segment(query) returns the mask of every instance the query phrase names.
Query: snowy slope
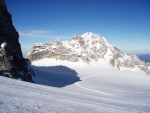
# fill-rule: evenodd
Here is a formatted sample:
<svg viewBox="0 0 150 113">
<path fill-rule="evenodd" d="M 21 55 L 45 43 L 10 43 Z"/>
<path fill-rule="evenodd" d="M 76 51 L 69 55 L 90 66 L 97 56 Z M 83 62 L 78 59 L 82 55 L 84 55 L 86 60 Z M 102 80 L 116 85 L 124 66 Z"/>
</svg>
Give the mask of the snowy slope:
<svg viewBox="0 0 150 113">
<path fill-rule="evenodd" d="M 126 68 L 134 70 L 138 69 L 145 72 L 145 73 L 150 74 L 150 70 L 148 68 L 147 64 L 142 61 L 136 56 L 135 55 L 131 56 L 126 54 L 116 47 L 111 46 L 104 37 L 100 36 L 100 35 L 88 32 L 80 36 L 75 36 L 69 41 L 63 41 L 57 40 L 53 42 L 49 43 L 44 43 L 36 44 L 31 50 L 27 57 L 32 61 L 40 60 L 44 58 L 52 58 L 58 60 L 66 60 L 72 62 L 76 62 L 83 61 L 87 63 L 91 63 L 103 59 L 109 63 L 111 65 L 112 65 L 120 70 Z"/>
<path fill-rule="evenodd" d="M 0 113 L 150 113 L 150 77 L 142 72 L 135 70 L 136 72 L 125 70 L 120 71 L 112 66 L 107 62 L 103 60 L 89 64 L 82 61 L 78 62 L 71 62 L 59 60 L 51 59 L 45 59 L 33 62 L 32 61 L 32 66 L 35 72 L 36 76 L 34 79 L 35 82 L 41 84 L 46 84 L 44 85 L 40 85 L 11 79 L 0 76 Z M 72 79 L 70 83 L 65 81 Z M 52 75 L 55 79 L 50 79 Z M 62 77 L 66 79 L 57 79 Z M 59 84 L 63 82 L 65 84 Z M 49 85 L 50 86 L 45 86 L 45 85 Z"/>
</svg>

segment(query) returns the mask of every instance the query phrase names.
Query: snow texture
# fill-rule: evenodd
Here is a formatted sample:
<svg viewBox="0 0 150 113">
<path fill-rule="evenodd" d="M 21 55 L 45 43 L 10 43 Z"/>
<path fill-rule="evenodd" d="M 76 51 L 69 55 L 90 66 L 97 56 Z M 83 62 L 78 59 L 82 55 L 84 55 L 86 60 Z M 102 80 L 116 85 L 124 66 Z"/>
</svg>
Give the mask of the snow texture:
<svg viewBox="0 0 150 113">
<path fill-rule="evenodd" d="M 135 72 L 128 70 L 124 70 L 126 69 L 120 71 L 116 69 L 103 59 L 100 61 L 96 61 L 89 64 L 85 63 L 84 61 L 74 62 L 65 61 L 53 59 L 43 59 L 38 61 L 32 62 L 32 66 L 35 72 L 36 76 L 34 79 L 35 83 L 40 83 L 38 84 L 30 83 L 7 78 L 0 76 L 0 113 L 150 113 L 150 77 L 138 70 Z M 58 78 L 54 79 L 48 77 L 54 75 L 58 77 L 64 76 L 67 81 L 67 78 L 74 80 L 74 78 L 78 77 L 81 79 L 71 83 L 66 83 L 65 80 L 61 81 L 60 82 L 65 83 L 64 87 L 61 83 L 60 85 Z M 46 83 L 52 83 L 50 84 L 44 84 Z M 62 87 L 59 86 L 62 85 Z"/>
</svg>

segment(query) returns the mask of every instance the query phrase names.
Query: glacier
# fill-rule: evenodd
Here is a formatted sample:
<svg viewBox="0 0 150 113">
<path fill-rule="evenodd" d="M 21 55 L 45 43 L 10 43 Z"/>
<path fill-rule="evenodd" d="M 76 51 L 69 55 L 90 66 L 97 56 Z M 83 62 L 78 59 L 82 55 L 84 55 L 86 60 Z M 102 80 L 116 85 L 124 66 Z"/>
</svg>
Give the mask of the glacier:
<svg viewBox="0 0 150 113">
<path fill-rule="evenodd" d="M 35 76 L 32 77 L 34 83 L 31 83 L 23 81 L 0 76 L 0 113 L 150 113 L 150 78 L 149 74 L 150 66 L 144 62 L 138 59 L 135 55 L 131 56 L 122 51 L 116 47 L 111 46 L 104 37 L 93 33 L 88 32 L 80 36 L 73 36 L 73 39 L 70 41 L 63 41 L 57 40 L 53 42 L 36 44 L 32 49 L 28 55 L 28 58 L 32 61 L 27 63 L 31 66 L 34 72 Z"/>
<path fill-rule="evenodd" d="M 147 74 L 140 72 L 142 71 L 119 70 L 115 68 L 106 61 L 102 59 L 100 62 L 96 62 L 88 64 L 83 61 L 75 62 L 65 61 L 45 58 L 37 61 L 34 61 L 31 63 L 36 76 L 37 77 L 33 78 L 36 84 L 17 80 L 0 76 L 0 112 L 3 113 L 150 113 L 150 78 Z M 70 69 L 75 71 L 80 80 L 74 83 L 61 87 L 54 86 L 50 84 L 43 84 L 47 83 L 59 84 L 59 82 L 52 79 L 48 79 L 47 76 L 52 75 L 50 76 L 57 75 L 59 78 L 64 73 L 65 75 L 70 74 L 70 71 L 56 70 L 55 69 L 51 70 L 51 67 L 56 67 L 58 66 L 64 66 Z M 39 78 L 41 82 L 39 82 Z"/>
</svg>

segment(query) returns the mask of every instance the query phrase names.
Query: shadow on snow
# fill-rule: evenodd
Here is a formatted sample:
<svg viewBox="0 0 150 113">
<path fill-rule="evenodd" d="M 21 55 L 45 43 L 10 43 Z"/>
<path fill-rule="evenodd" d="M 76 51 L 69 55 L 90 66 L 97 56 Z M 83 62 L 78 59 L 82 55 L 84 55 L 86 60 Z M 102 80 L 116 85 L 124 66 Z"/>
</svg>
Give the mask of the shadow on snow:
<svg viewBox="0 0 150 113">
<path fill-rule="evenodd" d="M 69 68 L 65 66 L 61 66 L 61 65 L 59 66 L 51 66 L 47 67 L 43 66 L 32 66 L 33 69 L 35 74 L 35 77 L 33 77 L 33 81 L 38 84 L 46 85 L 56 87 L 60 87 L 58 88 L 64 87 L 68 85 L 70 85 L 81 80 L 80 79 L 77 75 L 77 72 L 76 71 Z"/>
</svg>

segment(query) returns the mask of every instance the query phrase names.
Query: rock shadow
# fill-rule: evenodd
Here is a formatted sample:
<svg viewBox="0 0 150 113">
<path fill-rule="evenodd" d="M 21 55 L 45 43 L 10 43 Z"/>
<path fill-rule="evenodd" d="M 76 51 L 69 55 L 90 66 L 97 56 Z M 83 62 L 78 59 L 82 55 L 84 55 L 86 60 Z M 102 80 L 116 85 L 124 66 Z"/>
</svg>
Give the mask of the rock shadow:
<svg viewBox="0 0 150 113">
<path fill-rule="evenodd" d="M 58 88 L 64 87 L 68 85 L 70 85 L 81 80 L 80 79 L 77 75 L 77 72 L 76 71 L 69 68 L 65 66 L 60 65 L 58 66 L 48 66 L 50 67 L 42 66 L 33 66 L 32 64 L 33 71 L 34 69 L 35 77 L 33 77 L 33 81 L 38 84 L 46 85 L 56 87 L 60 87 Z"/>
</svg>

